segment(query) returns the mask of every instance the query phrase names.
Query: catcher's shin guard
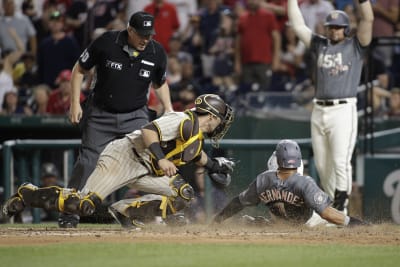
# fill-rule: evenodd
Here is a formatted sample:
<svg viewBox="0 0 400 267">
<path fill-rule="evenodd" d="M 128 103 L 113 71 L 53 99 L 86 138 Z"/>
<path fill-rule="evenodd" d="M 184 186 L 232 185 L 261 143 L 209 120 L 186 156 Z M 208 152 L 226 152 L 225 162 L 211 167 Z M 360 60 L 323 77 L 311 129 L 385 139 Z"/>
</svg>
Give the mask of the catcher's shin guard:
<svg viewBox="0 0 400 267">
<path fill-rule="evenodd" d="M 58 211 L 69 214 L 76 214 L 82 216 L 88 216 L 93 214 L 96 209 L 96 207 L 100 205 L 102 201 L 100 197 L 95 193 L 91 192 L 82 197 L 80 193 L 77 192 L 73 189 L 67 189 L 63 188 L 60 192 L 59 196 L 56 202 Z"/>
<path fill-rule="evenodd" d="M 80 215 L 84 216 L 88 216 L 93 214 L 95 211 L 97 206 L 98 206 L 101 204 L 102 200 L 96 193 L 92 192 L 90 192 L 90 193 L 84 196 L 81 200 L 79 205 Z"/>
<path fill-rule="evenodd" d="M 48 211 L 57 211 L 70 214 L 76 214 L 85 216 L 90 215 L 95 211 L 96 206 L 101 203 L 101 199 L 94 193 L 89 193 L 82 198 L 79 193 L 75 191 L 75 189 L 62 188 L 57 186 L 54 186 L 39 188 L 27 182 L 19 187 L 16 194 L 7 201 L 3 208 L 3 212 L 9 216 L 12 216 L 22 211 L 26 207 L 42 208 Z"/>
</svg>

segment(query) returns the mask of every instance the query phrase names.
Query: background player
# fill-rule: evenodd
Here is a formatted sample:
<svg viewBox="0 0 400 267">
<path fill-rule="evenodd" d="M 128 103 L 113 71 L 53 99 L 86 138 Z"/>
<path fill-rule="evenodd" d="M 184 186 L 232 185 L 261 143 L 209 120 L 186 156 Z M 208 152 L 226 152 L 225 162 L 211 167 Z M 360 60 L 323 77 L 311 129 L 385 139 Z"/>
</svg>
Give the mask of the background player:
<svg viewBox="0 0 400 267">
<path fill-rule="evenodd" d="M 325 22 L 327 37 L 315 35 L 305 24 L 296 0 L 288 0 L 288 14 L 289 20 L 297 36 L 310 50 L 314 57 L 314 80 L 316 91 L 311 119 L 311 130 L 312 144 L 316 166 L 324 191 L 334 200 L 333 207 L 346 213 L 346 208 L 352 184 L 352 171 L 351 160 L 357 136 L 357 117 L 356 96 L 366 49 L 371 42 L 372 34 L 373 13 L 369 0 L 359 0 L 360 19 L 355 37 L 350 35 L 349 19 L 345 12 L 336 10 L 331 12 L 327 17 Z"/>
<path fill-rule="evenodd" d="M 203 134 L 207 134 L 211 139 L 213 145 L 217 146 L 219 141 L 225 134 L 233 121 L 233 110 L 219 96 L 211 94 L 198 96 L 195 102 L 195 109 L 182 112 L 174 112 L 168 113 L 146 125 L 140 130 L 136 130 L 125 137 L 111 142 L 100 155 L 98 162 L 94 171 L 89 177 L 81 192 L 57 187 L 38 188 L 31 184 L 26 184 L 19 187 L 17 193 L 6 202 L 3 212 L 10 216 L 22 211 L 25 206 L 29 206 L 61 211 L 71 214 L 91 215 L 99 204 L 110 194 L 125 185 L 150 194 L 143 197 L 119 202 L 113 205 L 112 214 L 122 223 L 121 217 L 127 219 L 132 226 L 142 226 L 138 222 L 148 217 L 161 216 L 165 218 L 168 213 L 172 214 L 186 206 L 193 196 L 193 189 L 177 172 L 177 167 L 193 161 L 200 166 L 205 166 L 214 181 L 225 186 L 229 184 L 233 163 L 228 160 L 220 158 L 210 159 L 202 149 L 204 139 Z"/>
<path fill-rule="evenodd" d="M 165 77 L 167 62 L 167 57 L 164 48 L 152 38 L 155 33 L 153 16 L 144 12 L 137 12 L 132 15 L 125 30 L 121 31 L 110 31 L 105 33 L 92 42 L 82 54 L 72 70 L 72 90 L 70 114 L 70 121 L 74 124 L 80 124 L 82 132 L 82 144 L 80 148 L 78 159 L 74 167 L 68 186 L 74 188 L 81 189 L 89 176 L 95 168 L 99 155 L 108 143 L 133 131 L 139 129 L 149 121 L 147 103 L 147 97 L 150 83 L 154 88 L 166 112 L 172 111 L 169 88 Z M 79 100 L 83 78 L 91 69 L 95 70 L 95 81 L 93 91 L 86 101 L 83 112 Z M 63 215 L 59 221 L 59 226 L 65 228 L 76 227 L 80 217 Z"/>
<path fill-rule="evenodd" d="M 291 140 L 281 140 L 276 147 L 276 155 L 278 166 L 278 170 L 268 170 L 259 174 L 255 180 L 242 192 L 237 196 L 219 213 L 214 217 L 214 222 L 219 223 L 232 216 L 247 206 L 255 206 L 261 203 L 266 205 L 275 218 L 283 219 L 300 224 L 304 223 L 311 215 L 314 209 L 323 219 L 338 225 L 350 225 L 363 224 L 363 222 L 355 218 L 347 216 L 330 206 L 331 202 L 328 195 L 322 191 L 311 177 L 300 175 L 297 170 L 301 165 L 302 157 L 300 148 L 296 142 Z"/>
</svg>

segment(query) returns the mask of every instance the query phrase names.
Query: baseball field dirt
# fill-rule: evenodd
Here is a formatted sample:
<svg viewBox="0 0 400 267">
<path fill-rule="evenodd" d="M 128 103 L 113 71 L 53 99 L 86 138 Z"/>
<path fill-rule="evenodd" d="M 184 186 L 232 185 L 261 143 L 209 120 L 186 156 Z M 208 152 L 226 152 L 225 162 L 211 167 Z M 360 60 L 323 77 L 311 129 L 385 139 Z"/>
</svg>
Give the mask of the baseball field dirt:
<svg viewBox="0 0 400 267">
<path fill-rule="evenodd" d="M 117 225 L 81 225 L 76 229 L 60 229 L 55 225 L 21 225 L 7 224 L 0 226 L 0 246 L 41 245 L 64 243 L 117 242 L 115 243 L 128 242 L 185 243 L 227 243 L 282 244 L 314 245 L 323 244 L 364 245 L 381 245 L 400 246 L 400 226 L 392 224 L 383 224 L 350 228 L 324 227 L 307 228 L 303 226 L 297 227 L 285 225 L 256 227 L 248 227 L 226 224 L 217 226 L 195 225 L 190 225 L 179 227 L 172 227 L 157 225 L 153 225 L 141 230 L 128 230 L 122 229 Z"/>
</svg>

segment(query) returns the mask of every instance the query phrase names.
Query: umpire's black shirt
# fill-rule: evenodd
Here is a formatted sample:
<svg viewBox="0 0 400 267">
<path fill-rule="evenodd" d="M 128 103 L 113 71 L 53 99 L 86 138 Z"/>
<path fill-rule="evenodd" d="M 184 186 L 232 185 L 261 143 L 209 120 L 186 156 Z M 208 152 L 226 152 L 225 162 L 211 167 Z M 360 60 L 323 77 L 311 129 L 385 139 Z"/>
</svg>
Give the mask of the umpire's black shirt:
<svg viewBox="0 0 400 267">
<path fill-rule="evenodd" d="M 161 85 L 165 82 L 167 58 L 166 53 L 162 46 L 154 40 L 150 40 L 144 51 L 136 51 L 132 48 L 128 46 L 128 32 L 125 30 L 119 32 L 115 31 L 106 32 L 91 43 L 87 49 L 82 54 L 79 59 L 79 63 L 81 67 L 88 70 L 95 66 L 96 68 L 96 76 L 94 88 L 94 99 L 95 105 L 109 112 L 116 113 L 124 113 L 133 111 L 147 105 L 147 95 L 150 82 Z"/>
</svg>

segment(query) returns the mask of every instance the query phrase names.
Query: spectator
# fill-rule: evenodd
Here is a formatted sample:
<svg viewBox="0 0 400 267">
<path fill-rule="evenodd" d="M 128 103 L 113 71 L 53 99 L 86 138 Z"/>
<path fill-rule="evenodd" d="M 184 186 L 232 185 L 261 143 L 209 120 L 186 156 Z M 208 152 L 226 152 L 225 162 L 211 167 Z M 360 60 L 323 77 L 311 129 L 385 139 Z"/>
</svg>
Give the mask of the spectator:
<svg viewBox="0 0 400 267">
<path fill-rule="evenodd" d="M 13 80 L 13 66 L 19 59 L 25 50 L 22 42 L 14 28 L 11 27 L 7 29 L 9 34 L 17 45 L 17 50 L 13 51 L 7 50 L 9 51 L 3 51 L 1 55 L 0 62 L 0 107 L 3 103 L 4 96 L 7 91 L 16 91 Z"/>
<path fill-rule="evenodd" d="M 52 88 L 56 88 L 55 81 L 60 72 L 65 69 L 71 69 L 79 56 L 79 47 L 75 39 L 64 32 L 64 17 L 59 11 L 55 11 L 50 15 L 49 28 L 50 26 L 51 35 L 42 41 L 39 47 L 38 60 L 38 69 L 39 81 L 46 84 Z"/>
<path fill-rule="evenodd" d="M 181 81 L 182 77 L 182 68 L 180 63 L 176 57 L 169 57 L 168 60 L 167 75 L 167 79 L 168 83 L 172 88 L 174 85 L 174 84 L 178 83 Z"/>
<path fill-rule="evenodd" d="M 266 9 L 270 11 L 275 14 L 277 20 L 279 32 L 283 32 L 288 19 L 287 16 L 287 1 L 285 0 L 266 0 L 261 2 L 261 7 Z"/>
<path fill-rule="evenodd" d="M 185 62 L 190 61 L 188 62 L 193 62 L 193 56 L 188 52 L 182 50 L 182 41 L 180 35 L 175 34 L 170 38 L 169 43 L 169 51 L 168 56 L 171 57 L 175 57 L 177 58 L 179 62 Z"/>
<path fill-rule="evenodd" d="M 21 8 L 22 14 L 29 18 L 32 23 L 32 25 L 37 18 L 37 14 L 33 0 L 24 0 L 22 3 Z"/>
<path fill-rule="evenodd" d="M 400 0 L 375 0 L 372 4 L 374 14 L 373 35 L 374 38 L 386 37 L 390 37 L 394 36 L 395 32 L 395 26 L 399 18 L 399 10 Z M 374 47 L 374 52 L 379 57 L 383 59 L 386 67 L 390 67 L 392 65 L 392 61 L 393 47 L 391 46 L 386 45 L 382 46 Z"/>
<path fill-rule="evenodd" d="M 324 26 L 323 24 L 326 17 L 330 12 L 334 10 L 334 7 L 330 1 L 324 0 L 306 0 L 300 4 L 299 4 L 301 12 L 304 18 L 306 26 L 314 33 L 324 35 Z"/>
<path fill-rule="evenodd" d="M 395 118 L 400 119 L 400 88 L 396 87 L 391 90 L 391 96 L 389 102 L 389 109 L 388 116 L 391 118 Z"/>
<path fill-rule="evenodd" d="M 145 7 L 146 6 L 150 4 L 151 4 L 152 0 L 128 0 L 127 9 L 126 14 L 132 14 L 141 11 L 143 11 Z"/>
<path fill-rule="evenodd" d="M 179 23 L 180 23 L 179 32 L 182 33 L 189 23 L 190 17 L 190 15 L 192 15 L 196 13 L 198 8 L 197 0 L 168 0 L 168 2 L 175 5 L 177 11 Z"/>
<path fill-rule="evenodd" d="M 12 77 L 6 69 L 5 64 L 6 66 L 5 60 L 7 59 L 0 59 L 0 105 L 4 104 L 3 103 L 4 97 L 6 93 L 7 92 L 12 91 L 16 91 L 12 78 Z"/>
<path fill-rule="evenodd" d="M 270 90 L 281 91 L 291 90 L 293 85 L 304 80 L 305 78 L 305 68 L 304 55 L 306 50 L 304 45 L 295 34 L 292 27 L 287 23 L 282 34 L 281 53 L 280 62 L 276 71 L 273 76 L 273 83 Z"/>
<path fill-rule="evenodd" d="M 15 41 L 15 37 L 10 34 L 9 29 L 13 28 L 20 39 L 25 50 L 29 47 L 29 51 L 36 55 L 37 44 L 36 41 L 36 32 L 34 27 L 29 19 L 25 15 L 17 16 L 15 14 L 15 5 L 14 0 L 3 0 L 4 15 L 0 17 L 0 47 L 5 51 L 14 51 L 18 50 L 18 45 Z"/>
<path fill-rule="evenodd" d="M 272 71 L 276 70 L 279 64 L 281 43 L 281 37 L 274 14 L 264 9 L 260 8 L 260 0 L 247 0 L 247 10 L 243 15 L 239 17 L 235 50 L 235 70 L 238 75 L 241 75 L 241 83 L 247 87 L 251 85 L 253 89 L 260 89 L 264 91 L 268 89 L 271 81 Z"/>
<path fill-rule="evenodd" d="M 47 115 L 47 106 L 51 89 L 46 85 L 44 84 L 40 84 L 33 88 L 33 95 L 30 106 L 33 112 L 33 114 L 38 115 Z"/>
<path fill-rule="evenodd" d="M 221 5 L 219 0 L 205 0 L 204 2 L 205 8 L 201 9 L 199 13 L 200 17 L 199 26 L 201 37 L 202 51 L 201 58 L 202 72 L 202 76 L 207 79 L 211 79 L 213 75 L 213 69 L 214 55 L 210 54 L 209 51 L 218 36 L 220 25 L 221 17 L 221 13 L 226 10 L 230 10 L 227 6 Z"/>
<path fill-rule="evenodd" d="M 384 63 L 384 59 L 378 58 L 374 55 L 370 55 L 368 63 L 368 71 L 369 77 L 365 77 L 366 72 L 366 68 L 364 67 L 361 74 L 361 83 L 368 82 L 373 85 L 372 91 L 373 95 L 372 100 L 373 111 L 375 116 L 383 115 L 387 113 L 388 105 L 387 101 L 390 96 L 390 74 Z M 362 96 L 358 97 L 362 99 Z M 360 101 L 363 105 L 362 101 Z"/>
<path fill-rule="evenodd" d="M 192 85 L 188 84 L 179 91 L 177 99 L 172 103 L 173 105 L 173 109 L 176 111 L 184 111 L 188 109 L 190 109 L 194 107 L 194 101 L 198 95 L 198 93 L 197 93 Z"/>
<path fill-rule="evenodd" d="M 45 5 L 43 5 L 43 10 L 41 11 L 42 15 L 37 17 L 33 22 L 33 24 L 36 30 L 36 35 L 37 43 L 39 46 L 41 42 L 50 35 L 49 23 L 51 15 L 53 12 L 58 11 L 56 3 L 49 2 Z"/>
<path fill-rule="evenodd" d="M 22 55 L 20 64 L 18 65 L 22 65 L 23 71 L 21 75 L 17 81 L 16 80 L 16 84 L 18 88 L 19 100 L 20 98 L 21 103 L 27 103 L 27 101 L 31 98 L 33 89 L 34 86 L 38 85 L 37 68 L 35 57 L 32 53 L 26 53 Z"/>
<path fill-rule="evenodd" d="M 190 62 L 182 62 L 181 65 L 181 81 L 170 86 L 171 94 L 171 98 L 173 102 L 179 100 L 179 97 L 180 91 L 189 86 L 193 88 L 197 95 L 199 95 L 201 90 L 200 86 L 194 75 L 194 68 L 192 63 Z"/>
<path fill-rule="evenodd" d="M 4 96 L 4 100 L 2 106 L 2 110 L 0 113 L 2 115 L 32 115 L 32 112 L 29 107 L 20 105 L 18 102 L 18 96 L 17 92 L 13 91 L 7 91 Z"/>
<path fill-rule="evenodd" d="M 154 23 L 156 34 L 153 38 L 157 41 L 160 42 L 167 52 L 169 52 L 169 41 L 175 32 L 179 29 L 180 25 L 178 18 L 177 12 L 175 6 L 164 0 L 153 0 L 153 2 L 145 7 L 144 11 L 154 16 Z"/>
<path fill-rule="evenodd" d="M 225 10 L 227 11 L 221 13 L 221 22 L 218 36 L 213 46 L 210 48 L 209 53 L 215 56 L 213 67 L 213 75 L 212 79 L 213 85 L 218 87 L 221 95 L 225 95 L 226 93 L 235 91 L 237 88 L 236 83 L 233 76 L 234 68 L 233 69 L 234 61 L 234 46 L 235 42 L 234 31 L 234 22 L 232 14 L 229 10 Z"/>
<path fill-rule="evenodd" d="M 86 0 L 75 0 L 71 5 L 66 12 L 66 18 L 65 22 L 66 26 L 73 34 L 79 45 L 82 49 L 88 45 L 90 41 L 90 37 L 91 31 L 89 30 L 87 21 L 89 12 L 88 5 Z"/>
<path fill-rule="evenodd" d="M 55 115 L 66 115 L 68 111 L 70 106 L 71 86 L 71 70 L 62 70 L 59 74 L 56 80 L 56 84 L 60 87 L 50 93 L 49 100 L 47 106 L 47 113 Z M 85 98 L 85 97 L 81 91 L 80 99 L 81 104 Z"/>
<path fill-rule="evenodd" d="M 192 56 L 193 60 L 194 73 L 199 77 L 203 76 L 202 75 L 202 65 L 201 58 L 202 40 L 200 30 L 200 16 L 196 15 L 190 15 L 189 23 L 185 29 L 182 34 L 182 50 L 189 53 Z"/>
</svg>

